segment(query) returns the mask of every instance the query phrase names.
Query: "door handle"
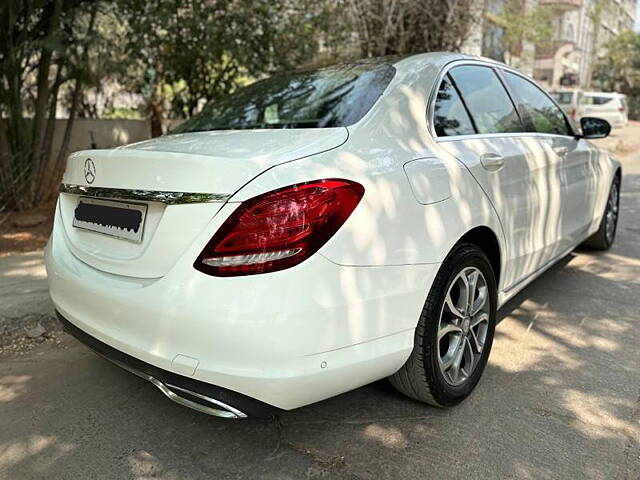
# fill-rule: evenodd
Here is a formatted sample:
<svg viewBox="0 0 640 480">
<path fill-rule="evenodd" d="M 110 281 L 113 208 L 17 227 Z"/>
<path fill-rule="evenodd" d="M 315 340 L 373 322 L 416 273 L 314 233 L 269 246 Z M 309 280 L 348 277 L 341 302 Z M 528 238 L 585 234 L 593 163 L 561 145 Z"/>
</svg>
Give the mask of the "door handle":
<svg viewBox="0 0 640 480">
<path fill-rule="evenodd" d="M 486 170 L 491 171 L 496 171 L 500 169 L 504 166 L 504 158 L 502 155 L 494 153 L 485 153 L 480 156 L 480 161 L 482 165 Z"/>
<path fill-rule="evenodd" d="M 553 147 L 554 152 L 559 156 L 562 157 L 566 156 L 568 152 L 568 148 L 565 146 L 556 146 L 558 147 Z"/>
</svg>

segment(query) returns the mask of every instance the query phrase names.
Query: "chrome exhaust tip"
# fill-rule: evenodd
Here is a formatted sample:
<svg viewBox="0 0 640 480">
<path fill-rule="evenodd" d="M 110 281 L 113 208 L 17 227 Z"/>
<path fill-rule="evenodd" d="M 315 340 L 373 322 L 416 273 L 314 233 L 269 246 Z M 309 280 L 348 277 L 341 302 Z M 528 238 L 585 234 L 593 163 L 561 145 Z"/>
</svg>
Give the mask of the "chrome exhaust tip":
<svg viewBox="0 0 640 480">
<path fill-rule="evenodd" d="M 249 417 L 245 413 L 221 401 L 193 391 L 178 386 L 163 382 L 148 374 L 135 369 L 128 365 L 112 358 L 109 358 L 101 354 L 104 358 L 135 375 L 148 381 L 158 388 L 167 398 L 176 403 L 181 405 L 206 414 L 227 419 L 240 419 Z"/>
</svg>

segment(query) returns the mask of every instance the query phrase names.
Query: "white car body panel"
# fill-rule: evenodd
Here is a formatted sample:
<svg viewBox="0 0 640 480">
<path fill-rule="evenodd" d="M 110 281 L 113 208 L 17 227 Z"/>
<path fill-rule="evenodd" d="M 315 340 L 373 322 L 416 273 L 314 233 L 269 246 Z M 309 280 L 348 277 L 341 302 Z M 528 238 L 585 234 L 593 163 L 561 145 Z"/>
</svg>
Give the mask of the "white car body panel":
<svg viewBox="0 0 640 480">
<path fill-rule="evenodd" d="M 442 71 L 453 62 L 481 62 L 458 54 L 423 54 L 396 62 L 396 75 L 372 109 L 357 123 L 346 128 L 207 132 L 163 137 L 116 150 L 78 152 L 70 157 L 63 183 L 85 186 L 230 195 L 220 202 L 171 205 L 149 201 L 144 238 L 139 245 L 70 226 L 78 195 L 63 193 L 59 200 L 53 232 L 45 253 L 51 296 L 56 309 L 75 326 L 108 345 L 159 368 L 229 389 L 284 409 L 300 407 L 390 375 L 401 367 L 413 349 L 414 331 L 431 285 L 446 255 L 465 234 L 477 228 L 492 232 L 500 249 L 499 304 L 503 303 L 562 255 L 597 229 L 618 163 L 583 140 L 548 138 L 540 134 L 480 136 L 440 140 L 431 135 L 427 112 Z M 300 264 L 282 271 L 239 277 L 214 277 L 195 270 L 192 264 L 212 236 L 242 202 L 269 191 L 302 182 L 338 177 L 360 183 L 365 189 L 364 197 L 343 226 L 318 252 Z M 497 150 L 511 163 L 499 172 L 487 172 L 479 162 L 481 153 Z M 84 178 L 84 163 L 88 157 L 96 163 L 96 179 L 90 186 Z M 567 145 L 566 160 L 555 150 Z M 186 366 L 179 359 L 191 358 Z"/>
</svg>

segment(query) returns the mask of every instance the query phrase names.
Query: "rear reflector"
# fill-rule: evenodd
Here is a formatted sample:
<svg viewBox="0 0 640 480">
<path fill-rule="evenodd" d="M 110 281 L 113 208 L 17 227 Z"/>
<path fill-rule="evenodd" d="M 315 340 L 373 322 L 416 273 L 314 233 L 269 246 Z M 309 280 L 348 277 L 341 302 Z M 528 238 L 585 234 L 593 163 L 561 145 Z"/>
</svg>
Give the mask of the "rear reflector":
<svg viewBox="0 0 640 480">
<path fill-rule="evenodd" d="M 290 186 L 260 195 L 244 202 L 231 215 L 214 235 L 194 263 L 194 267 L 204 273 L 217 276 L 237 276 L 271 272 L 284 269 L 298 264 L 309 257 L 325 244 L 345 222 L 358 204 L 364 193 L 364 187 L 356 182 L 339 179 L 326 179 Z"/>
</svg>

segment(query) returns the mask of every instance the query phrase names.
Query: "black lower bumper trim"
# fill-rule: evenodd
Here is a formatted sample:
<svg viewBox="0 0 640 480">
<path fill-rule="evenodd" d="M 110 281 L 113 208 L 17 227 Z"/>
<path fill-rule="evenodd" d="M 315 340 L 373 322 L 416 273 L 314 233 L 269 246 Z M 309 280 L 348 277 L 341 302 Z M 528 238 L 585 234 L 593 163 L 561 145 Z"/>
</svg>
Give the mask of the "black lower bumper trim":
<svg viewBox="0 0 640 480">
<path fill-rule="evenodd" d="M 161 382 L 208 397 L 212 398 L 231 406 L 251 416 L 266 418 L 273 416 L 283 410 L 276 407 L 231 390 L 177 374 L 154 366 L 114 348 L 99 340 L 80 329 L 65 318 L 58 312 L 56 312 L 58 317 L 66 331 L 78 340 L 102 356 L 133 371 L 140 372 Z"/>
</svg>

